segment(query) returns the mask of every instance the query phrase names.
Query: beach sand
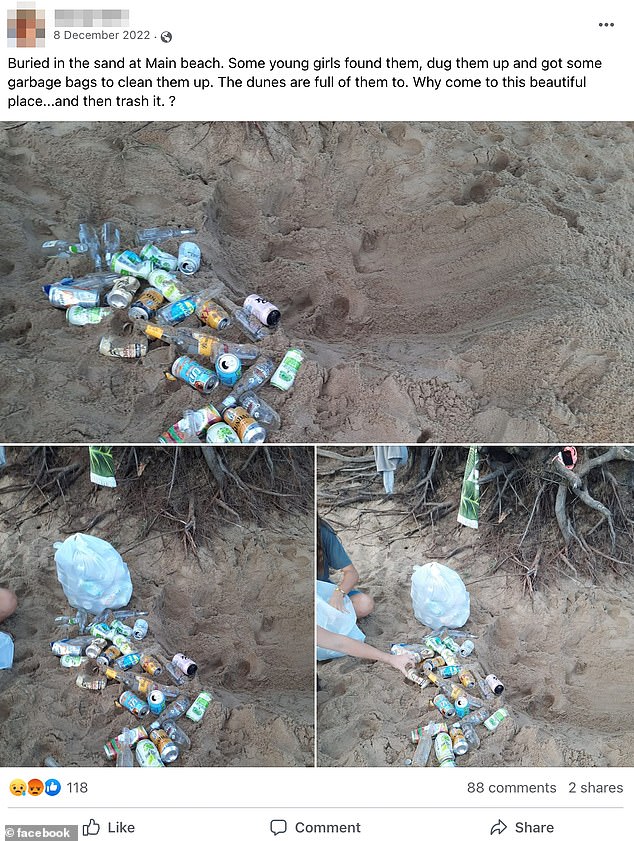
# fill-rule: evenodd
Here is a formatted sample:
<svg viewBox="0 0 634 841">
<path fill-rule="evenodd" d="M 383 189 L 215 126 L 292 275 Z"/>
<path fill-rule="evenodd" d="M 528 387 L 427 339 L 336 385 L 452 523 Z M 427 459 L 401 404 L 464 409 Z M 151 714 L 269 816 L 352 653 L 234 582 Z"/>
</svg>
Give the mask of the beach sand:
<svg viewBox="0 0 634 841">
<path fill-rule="evenodd" d="M 601 575 L 594 583 L 581 576 L 546 575 L 533 599 L 523 592 L 518 567 L 509 562 L 492 575 L 490 566 L 501 559 L 482 550 L 479 533 L 456 524 L 455 510 L 422 537 L 401 538 L 413 528 L 413 520 L 396 524 L 404 517 L 369 514 L 355 522 L 359 509 L 353 506 L 332 512 L 331 522 L 346 525 L 336 530 L 361 576 L 359 587 L 376 597 L 375 613 L 359 622 L 369 644 L 386 651 L 393 642 L 420 642 L 425 629 L 414 617 L 410 594 L 412 567 L 443 558 L 456 549 L 464 550 L 443 563 L 461 573 L 471 596 L 471 614 L 464 630 L 476 635 L 474 658 L 504 682 L 506 689 L 490 709 L 503 705 L 511 715 L 493 734 L 478 725 L 481 747 L 457 759 L 460 766 L 631 766 L 634 761 L 634 732 L 629 714 L 633 688 L 634 581 L 630 571 L 618 579 Z M 415 753 L 409 732 L 429 720 L 441 720 L 440 713 L 426 709 L 433 689 L 420 689 L 389 666 L 346 657 L 317 664 L 322 688 L 318 693 L 318 764 L 328 766 L 400 766 Z M 400 505 L 388 500 L 368 507 L 398 510 Z"/>
<path fill-rule="evenodd" d="M 175 354 L 156 341 L 145 359 L 131 362 L 100 357 L 96 346 L 110 326 L 70 327 L 40 292 L 41 284 L 90 270 L 87 259 L 44 258 L 39 245 L 48 238 L 73 238 L 79 221 L 116 221 L 128 246 L 136 227 L 163 224 L 196 225 L 204 260 L 195 284 L 199 290 L 215 274 L 228 284 L 236 300 L 253 291 L 274 301 L 283 313 L 281 329 L 261 347 L 278 362 L 288 346 L 302 347 L 307 358 L 290 395 L 267 386 L 262 393 L 282 415 L 283 424 L 271 441 L 500 441 L 621 440 L 629 437 L 630 407 L 621 397 L 634 387 L 632 279 L 634 136 L 630 123 L 101 123 L 45 122 L 3 126 L 1 133 L 0 230 L 2 234 L 0 324 L 2 441 L 153 441 L 189 408 L 200 408 L 206 400 L 183 383 L 168 383 L 163 374 Z M 242 338 L 233 327 L 227 337 Z"/>
<path fill-rule="evenodd" d="M 97 514 L 105 515 L 89 533 L 113 543 L 128 564 L 134 589 L 128 607 L 147 610 L 150 629 L 147 641 L 170 655 L 182 650 L 198 664 L 198 674 L 184 691 L 192 699 L 202 690 L 211 691 L 214 699 L 199 725 L 183 717 L 179 722 L 192 740 L 192 748 L 178 759 L 176 766 L 304 766 L 313 764 L 314 701 L 312 612 L 305 607 L 312 602 L 312 515 L 299 512 L 294 518 L 271 512 L 267 528 L 244 519 L 237 525 L 219 518 L 212 542 L 185 556 L 182 536 L 171 534 L 156 538 L 158 533 L 174 531 L 180 523 L 161 517 L 146 537 L 144 507 L 152 502 L 152 488 L 157 479 L 156 463 L 149 463 L 135 503 L 124 489 L 95 488 L 83 473 L 68 493 L 69 503 L 32 515 L 43 499 L 38 493 L 28 497 L 27 505 L 8 511 L 23 493 L 1 493 L 9 485 L 23 484 L 11 469 L 0 474 L 0 583 L 17 591 L 19 610 L 1 626 L 15 637 L 14 669 L 0 672 L 0 716 L 3 720 L 0 765 L 38 766 L 49 753 L 62 765 L 109 766 L 102 745 L 138 721 L 128 712 L 114 709 L 118 684 L 111 682 L 102 692 L 92 692 L 75 686 L 76 669 L 64 669 L 50 651 L 49 642 L 66 634 L 55 629 L 54 616 L 71 612 L 55 573 L 53 543 L 83 529 Z M 155 451 L 154 460 L 172 461 L 166 452 Z M 9 448 L 9 466 L 17 456 L 16 448 Z M 158 681 L 172 684 L 165 672 Z M 206 525 L 198 520 L 197 531 Z"/>
</svg>

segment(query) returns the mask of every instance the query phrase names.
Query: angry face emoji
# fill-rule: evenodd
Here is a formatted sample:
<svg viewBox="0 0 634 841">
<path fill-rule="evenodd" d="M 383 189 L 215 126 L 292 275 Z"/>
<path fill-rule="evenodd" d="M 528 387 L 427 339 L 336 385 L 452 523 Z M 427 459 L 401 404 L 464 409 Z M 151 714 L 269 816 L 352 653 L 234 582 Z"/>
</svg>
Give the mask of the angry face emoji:
<svg viewBox="0 0 634 841">
<path fill-rule="evenodd" d="M 26 793 L 27 785 L 25 781 L 21 779 L 14 779 L 10 784 L 9 788 L 11 793 L 15 796 L 24 796 Z"/>
<path fill-rule="evenodd" d="M 33 796 L 38 796 L 42 794 L 44 790 L 44 785 L 42 781 L 38 779 L 34 778 L 28 782 L 28 793 Z"/>
</svg>

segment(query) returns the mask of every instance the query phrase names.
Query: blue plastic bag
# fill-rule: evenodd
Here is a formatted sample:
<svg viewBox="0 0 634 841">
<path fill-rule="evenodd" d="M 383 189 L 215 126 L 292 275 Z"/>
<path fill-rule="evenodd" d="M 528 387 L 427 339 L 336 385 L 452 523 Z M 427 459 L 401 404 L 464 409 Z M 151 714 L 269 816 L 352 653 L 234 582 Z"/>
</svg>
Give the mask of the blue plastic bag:
<svg viewBox="0 0 634 841">
<path fill-rule="evenodd" d="M 346 613 L 341 612 L 327 602 L 336 588 L 335 584 L 317 580 L 317 589 L 316 620 L 318 626 L 335 633 L 357 640 L 364 641 L 366 636 L 356 625 L 357 619 L 355 610 L 351 600 L 348 596 L 344 596 L 344 606 Z M 317 646 L 317 660 L 324 660 L 346 656 L 342 653 L 322 648 Z"/>
<path fill-rule="evenodd" d="M 0 632 L 0 670 L 5 669 L 9 669 L 13 666 L 14 650 L 14 643 L 12 637 L 8 634 L 4 632 Z"/>
<path fill-rule="evenodd" d="M 58 542 L 54 544 L 58 579 L 70 604 L 74 607 L 81 608 L 93 614 L 101 613 L 105 608 L 117 609 L 128 604 L 132 594 L 132 585 L 128 568 L 121 556 L 108 542 L 90 535 L 78 533 L 69 537 L 62 543 Z"/>
</svg>

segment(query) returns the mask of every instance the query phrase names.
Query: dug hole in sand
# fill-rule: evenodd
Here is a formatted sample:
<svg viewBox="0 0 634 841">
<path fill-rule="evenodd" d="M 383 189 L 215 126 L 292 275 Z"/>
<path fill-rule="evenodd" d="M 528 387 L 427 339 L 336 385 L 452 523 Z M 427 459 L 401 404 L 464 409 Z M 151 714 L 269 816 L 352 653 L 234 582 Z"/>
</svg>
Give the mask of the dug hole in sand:
<svg viewBox="0 0 634 841">
<path fill-rule="evenodd" d="M 165 655 L 183 652 L 198 664 L 198 673 L 181 691 L 193 701 L 200 691 L 210 691 L 214 697 L 200 724 L 181 717 L 177 722 L 191 739 L 192 749 L 183 751 L 174 766 L 312 766 L 314 721 L 312 604 L 312 450 L 270 451 L 270 466 L 263 452 L 240 448 L 219 457 L 214 466 L 225 469 L 225 483 L 216 481 L 199 449 L 114 448 L 117 489 L 97 487 L 88 480 L 88 448 L 57 449 L 8 447 L 8 465 L 0 474 L 0 584 L 16 591 L 19 609 L 1 627 L 15 638 L 14 668 L 0 672 L 1 765 L 38 766 L 50 754 L 63 766 L 113 766 L 102 747 L 126 727 L 147 726 L 156 716 L 137 719 L 128 711 L 115 709 L 114 702 L 124 688 L 111 680 L 103 691 L 89 691 L 74 684 L 78 669 L 64 668 L 51 652 L 50 641 L 70 635 L 54 624 L 57 615 L 73 614 L 56 576 L 53 544 L 76 532 L 89 533 L 112 543 L 128 565 L 134 590 L 128 608 L 148 610 L 149 632 L 145 642 Z M 157 682 L 173 685 L 165 670 Z"/>
<path fill-rule="evenodd" d="M 91 270 L 88 259 L 44 258 L 40 246 L 44 240 L 72 238 L 80 222 L 114 221 L 128 246 L 136 228 L 159 225 L 196 226 L 203 259 L 197 289 L 216 274 L 240 301 L 253 291 L 273 301 L 282 312 L 281 328 L 260 346 L 279 363 L 286 348 L 298 346 L 307 355 L 292 393 L 266 388 L 263 395 L 281 415 L 282 426 L 269 440 L 353 442 L 627 440 L 632 412 L 627 399 L 634 385 L 632 275 L 634 138 L 630 123 L 344 123 L 123 123 L 33 122 L 6 125 L 0 130 L 1 334 L 0 411 L 3 441 L 154 441 L 190 408 L 199 409 L 206 399 L 184 384 L 167 383 L 164 374 L 174 356 L 157 340 L 142 360 L 105 359 L 96 351 L 110 324 L 74 328 L 46 301 L 41 285 Z"/>
<path fill-rule="evenodd" d="M 591 566 L 572 551 L 566 564 L 559 555 L 562 545 L 547 487 L 522 547 L 517 548 L 531 512 L 523 507 L 539 471 L 532 461 L 532 477 L 512 480 L 522 499 L 521 505 L 509 486 L 498 514 L 495 482 L 483 487 L 481 526 L 476 532 L 455 522 L 467 448 L 445 448 L 427 502 L 413 517 L 411 512 L 422 496 L 413 487 L 425 474 L 396 473 L 394 498 L 386 498 L 372 460 L 364 465 L 319 457 L 318 508 L 335 529 L 360 576 L 359 589 L 375 597 L 375 612 L 358 622 L 369 644 L 387 652 L 395 642 L 420 643 L 427 629 L 414 618 L 410 593 L 412 568 L 434 560 L 459 572 L 471 596 L 471 614 L 463 630 L 476 634 L 474 658 L 503 682 L 506 690 L 490 709 L 505 706 L 510 716 L 492 733 L 478 725 L 481 747 L 456 758 L 459 766 L 630 766 L 634 761 L 634 733 L 629 712 L 633 690 L 634 584 L 630 538 L 619 534 L 616 545 L 626 547 L 619 563 L 610 564 L 596 555 Z M 401 766 L 415 754 L 409 733 L 423 723 L 442 720 L 440 714 L 427 708 L 433 689 L 421 689 L 388 665 L 346 657 L 316 664 L 322 690 L 318 692 L 318 764 L 326 766 Z M 621 462 L 608 465 L 628 502 L 624 512 L 631 517 L 631 488 L 634 481 L 631 464 Z M 580 533 L 586 534 L 600 519 L 569 499 L 568 504 Z M 605 503 L 612 497 L 601 484 L 600 474 L 590 487 Z M 335 453 L 365 457 L 367 448 L 338 448 Z M 587 540 L 605 539 L 604 524 Z M 429 523 L 435 506 L 446 515 Z M 534 564 L 540 544 L 543 554 Z"/>
</svg>

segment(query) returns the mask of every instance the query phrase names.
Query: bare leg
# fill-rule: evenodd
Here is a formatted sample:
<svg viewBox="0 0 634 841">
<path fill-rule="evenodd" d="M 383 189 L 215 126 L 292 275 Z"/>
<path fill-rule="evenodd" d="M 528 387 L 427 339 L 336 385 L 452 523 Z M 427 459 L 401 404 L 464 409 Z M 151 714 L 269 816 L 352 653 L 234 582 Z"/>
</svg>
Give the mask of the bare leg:
<svg viewBox="0 0 634 841">
<path fill-rule="evenodd" d="M 364 593 L 357 593 L 350 597 L 356 612 L 357 618 L 362 618 L 368 616 L 374 609 L 374 598 Z"/>
<path fill-rule="evenodd" d="M 4 621 L 8 617 L 13 614 L 17 607 L 17 598 L 13 592 L 4 588 L 0 588 L 0 622 Z"/>
</svg>

